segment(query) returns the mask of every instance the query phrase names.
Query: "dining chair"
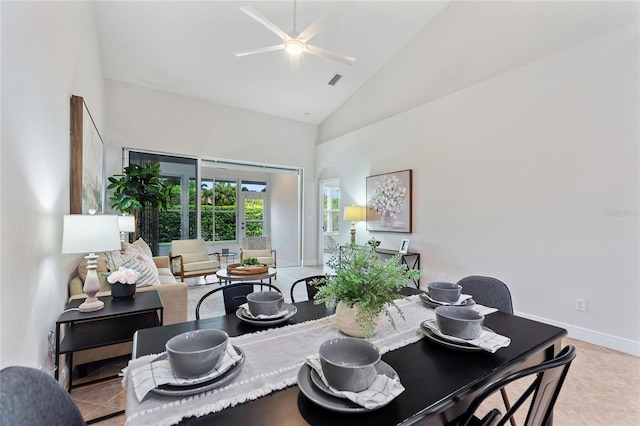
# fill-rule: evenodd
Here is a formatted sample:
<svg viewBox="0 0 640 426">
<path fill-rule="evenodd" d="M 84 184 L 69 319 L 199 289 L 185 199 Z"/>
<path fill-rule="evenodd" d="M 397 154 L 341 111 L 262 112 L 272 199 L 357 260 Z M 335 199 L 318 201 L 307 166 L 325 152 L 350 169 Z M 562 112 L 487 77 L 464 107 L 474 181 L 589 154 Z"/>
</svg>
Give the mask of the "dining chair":
<svg viewBox="0 0 640 426">
<path fill-rule="evenodd" d="M 40 425 L 45 426 L 61 425 L 78 426 L 86 424 L 78 408 L 68 392 L 50 375 L 40 370 L 28 367 L 18 366 L 5 367 L 0 373 L 0 425 L 24 426 Z"/>
<path fill-rule="evenodd" d="M 280 289 L 274 285 L 266 283 L 256 282 L 241 282 L 239 283 L 233 283 L 219 287 L 208 292 L 201 297 L 196 307 L 195 316 L 198 321 L 200 318 L 200 312 L 201 306 L 205 300 L 214 294 L 221 291 L 223 295 L 224 306 L 226 314 L 230 314 L 235 313 L 238 308 L 243 304 L 247 302 L 247 295 L 254 291 L 255 286 L 260 286 L 260 288 L 266 287 L 272 291 L 276 291 L 282 293 Z"/>
<path fill-rule="evenodd" d="M 494 382 L 485 387 L 472 402 L 465 413 L 455 423 L 461 426 L 482 425 L 504 425 L 520 408 L 529 407 L 524 426 L 533 426 L 546 425 L 552 414 L 553 408 L 559 395 L 571 363 L 577 354 L 574 345 L 568 345 L 562 349 L 556 357 L 537 365 L 520 370 Z M 533 381 L 512 406 L 504 415 L 495 407 L 481 419 L 475 416 L 475 412 L 482 403 L 491 395 L 508 384 L 520 379 L 532 376 L 536 376 Z"/>
<path fill-rule="evenodd" d="M 318 287 L 326 284 L 327 275 L 314 275 L 304 278 L 300 279 L 294 282 L 291 287 L 290 291 L 290 295 L 292 303 L 295 303 L 296 301 L 294 297 L 294 290 L 297 285 L 302 285 L 303 282 L 306 286 L 307 300 L 313 300 L 313 298 L 318 291 Z"/>
<path fill-rule="evenodd" d="M 505 283 L 495 278 L 483 276 L 473 275 L 461 279 L 457 282 L 462 288 L 462 293 L 471 295 L 475 302 L 487 306 L 495 308 L 504 313 L 513 314 L 513 305 L 510 291 Z M 501 388 L 500 391 L 506 410 L 510 410 L 510 402 L 505 388 Z M 515 418 L 511 418 L 510 422 L 512 426 L 516 426 Z"/>
</svg>

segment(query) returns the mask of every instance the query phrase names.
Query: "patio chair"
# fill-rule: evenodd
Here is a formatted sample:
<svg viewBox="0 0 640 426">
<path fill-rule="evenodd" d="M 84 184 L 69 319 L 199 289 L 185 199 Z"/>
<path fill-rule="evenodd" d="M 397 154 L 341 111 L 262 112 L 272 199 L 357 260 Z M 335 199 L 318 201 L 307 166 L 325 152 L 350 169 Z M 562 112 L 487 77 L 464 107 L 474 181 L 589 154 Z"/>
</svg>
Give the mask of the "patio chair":
<svg viewBox="0 0 640 426">
<path fill-rule="evenodd" d="M 186 278 L 213 275 L 221 268 L 220 255 L 218 252 L 208 253 L 204 239 L 191 239 L 189 240 L 173 240 L 171 243 L 171 250 L 169 254 L 172 273 L 176 276 L 180 276 L 182 282 Z M 214 255 L 214 260 L 209 257 Z"/>
<path fill-rule="evenodd" d="M 576 356 L 575 346 L 569 345 L 563 348 L 555 358 L 537 365 L 520 370 L 494 382 L 484 388 L 473 401 L 465 413 L 455 423 L 461 426 L 466 426 L 479 424 L 484 425 L 504 425 L 521 407 L 529 407 L 524 426 L 533 426 L 546 425 L 551 417 L 552 411 L 562 387 L 571 363 Z M 478 407 L 492 394 L 512 382 L 527 377 L 536 375 L 536 378 L 520 396 L 510 409 L 503 416 L 496 407 L 481 419 L 474 415 Z"/>
<path fill-rule="evenodd" d="M 208 292 L 201 297 L 196 307 L 195 315 L 197 320 L 199 320 L 201 307 L 205 300 L 216 293 L 222 291 L 226 315 L 235 313 L 239 306 L 247 302 L 246 296 L 254 291 L 255 286 L 265 287 L 271 290 L 281 293 L 280 289 L 274 285 L 260 282 L 242 282 L 222 286 Z"/>
</svg>

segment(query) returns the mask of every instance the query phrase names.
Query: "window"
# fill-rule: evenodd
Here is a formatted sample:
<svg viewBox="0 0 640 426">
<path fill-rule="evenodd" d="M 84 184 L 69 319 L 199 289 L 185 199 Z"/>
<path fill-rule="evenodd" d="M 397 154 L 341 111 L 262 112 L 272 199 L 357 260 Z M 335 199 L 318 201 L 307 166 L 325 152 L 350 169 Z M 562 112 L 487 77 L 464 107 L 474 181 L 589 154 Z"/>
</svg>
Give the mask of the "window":
<svg viewBox="0 0 640 426">
<path fill-rule="evenodd" d="M 323 188 L 323 233 L 327 234 L 339 233 L 339 226 L 340 222 L 339 217 L 339 207 L 340 191 L 338 186 L 324 185 Z"/>
<path fill-rule="evenodd" d="M 232 242 L 237 240 L 237 219 L 238 215 L 237 206 L 237 185 L 236 181 L 222 180 L 216 180 L 213 195 L 213 222 L 215 226 L 212 233 L 214 236 L 213 240 L 216 242 Z"/>
</svg>

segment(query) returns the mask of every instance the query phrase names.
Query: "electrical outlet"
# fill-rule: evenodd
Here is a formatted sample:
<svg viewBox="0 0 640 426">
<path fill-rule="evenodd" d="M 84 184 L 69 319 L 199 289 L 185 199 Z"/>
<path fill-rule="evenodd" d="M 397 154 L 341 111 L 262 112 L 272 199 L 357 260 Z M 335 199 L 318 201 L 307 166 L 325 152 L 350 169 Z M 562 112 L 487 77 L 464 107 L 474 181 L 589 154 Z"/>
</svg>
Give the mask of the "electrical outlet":
<svg viewBox="0 0 640 426">
<path fill-rule="evenodd" d="M 442 281 L 446 281 L 446 273 L 444 272 L 442 272 L 440 276 L 440 277 Z"/>
<path fill-rule="evenodd" d="M 577 298 L 575 302 L 575 309 L 578 311 L 585 312 L 587 309 L 586 301 L 585 299 Z"/>
</svg>

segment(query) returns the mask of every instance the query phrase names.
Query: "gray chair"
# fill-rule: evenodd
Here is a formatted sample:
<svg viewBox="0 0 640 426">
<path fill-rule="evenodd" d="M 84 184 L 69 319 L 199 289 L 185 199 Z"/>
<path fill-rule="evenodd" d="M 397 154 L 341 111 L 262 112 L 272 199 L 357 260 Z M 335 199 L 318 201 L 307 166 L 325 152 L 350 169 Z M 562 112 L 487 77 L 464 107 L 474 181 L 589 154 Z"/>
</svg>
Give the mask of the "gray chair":
<svg viewBox="0 0 640 426">
<path fill-rule="evenodd" d="M 294 290 L 297 285 L 302 285 L 303 282 L 306 288 L 308 300 L 313 300 L 313 298 L 318 291 L 318 287 L 326 284 L 327 275 L 315 275 L 311 276 L 297 280 L 292 284 L 290 292 L 291 302 L 295 303 L 296 301 L 294 297 Z"/>
<path fill-rule="evenodd" d="M 12 366 L 0 370 L 0 424 L 16 426 L 55 426 L 53 425 L 78 426 L 85 425 L 82 415 L 68 392 L 52 377 L 43 371 L 28 367 Z"/>
<path fill-rule="evenodd" d="M 495 308 L 502 312 L 513 314 L 513 307 L 511 294 L 505 283 L 495 278 L 483 276 L 468 276 L 458 281 L 458 284 L 462 286 L 462 293 L 471 295 L 476 303 Z"/>
<path fill-rule="evenodd" d="M 495 278 L 482 276 L 468 276 L 458 281 L 458 284 L 462 286 L 462 293 L 471 295 L 475 302 L 487 306 L 495 308 L 502 312 L 513 314 L 513 307 L 511 295 L 509 290 L 505 283 Z M 506 408 L 508 411 L 511 405 L 505 388 L 499 389 Z M 510 421 L 512 426 L 516 426 L 515 419 L 511 418 Z"/>
<path fill-rule="evenodd" d="M 239 306 L 247 302 L 246 296 L 254 291 L 255 286 L 260 286 L 261 292 L 264 286 L 271 290 L 281 293 L 280 289 L 274 285 L 260 282 L 242 282 L 222 286 L 208 292 L 201 297 L 197 305 L 195 314 L 198 321 L 200 318 L 200 314 L 201 306 L 207 298 L 218 292 L 222 291 L 226 315 L 236 313 Z"/>
<path fill-rule="evenodd" d="M 551 417 L 553 408 L 556 402 L 571 364 L 576 355 L 575 346 L 568 345 L 553 359 L 534 366 L 523 369 L 496 381 L 485 387 L 473 401 L 466 411 L 455 424 L 462 426 L 479 425 L 503 425 L 521 408 L 528 408 L 525 426 L 535 426 L 546 425 Z M 476 410 L 491 395 L 511 382 L 534 375 L 535 379 L 507 412 L 503 416 L 496 407 L 481 419 L 474 416 Z"/>
</svg>

